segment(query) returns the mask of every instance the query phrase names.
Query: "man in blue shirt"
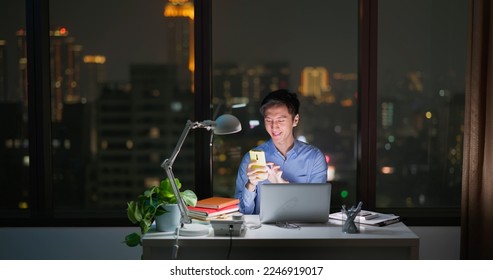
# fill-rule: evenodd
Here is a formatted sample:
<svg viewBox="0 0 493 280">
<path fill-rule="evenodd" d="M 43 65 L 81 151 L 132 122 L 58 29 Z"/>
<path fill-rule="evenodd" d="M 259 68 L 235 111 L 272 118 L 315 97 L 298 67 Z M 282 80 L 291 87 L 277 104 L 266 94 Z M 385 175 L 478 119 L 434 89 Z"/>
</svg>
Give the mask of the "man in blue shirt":
<svg viewBox="0 0 493 280">
<path fill-rule="evenodd" d="M 265 128 L 271 138 L 253 150 L 264 150 L 267 166 L 258 166 L 255 160 L 250 160 L 249 153 L 245 154 L 239 166 L 236 183 L 235 197 L 240 199 L 239 209 L 243 214 L 258 214 L 260 210 L 260 194 L 259 189 L 263 183 L 325 183 L 327 179 L 327 165 L 324 154 L 317 148 L 294 138 L 293 130 L 299 123 L 299 107 L 300 103 L 295 93 L 291 93 L 286 90 L 277 90 L 268 94 L 261 103 L 260 111 L 264 119 Z"/>
</svg>

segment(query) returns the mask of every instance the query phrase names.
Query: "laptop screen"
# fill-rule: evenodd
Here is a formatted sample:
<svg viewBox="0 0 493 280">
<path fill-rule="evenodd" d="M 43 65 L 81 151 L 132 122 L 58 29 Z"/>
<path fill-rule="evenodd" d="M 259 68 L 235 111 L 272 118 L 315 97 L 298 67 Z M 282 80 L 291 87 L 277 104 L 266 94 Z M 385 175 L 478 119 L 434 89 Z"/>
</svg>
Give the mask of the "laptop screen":
<svg viewBox="0 0 493 280">
<path fill-rule="evenodd" d="M 330 208 L 331 190 L 332 186 L 328 183 L 291 183 L 287 184 L 263 184 L 260 188 L 260 223 L 290 222 L 307 223 L 326 223 L 328 219 Z"/>
</svg>

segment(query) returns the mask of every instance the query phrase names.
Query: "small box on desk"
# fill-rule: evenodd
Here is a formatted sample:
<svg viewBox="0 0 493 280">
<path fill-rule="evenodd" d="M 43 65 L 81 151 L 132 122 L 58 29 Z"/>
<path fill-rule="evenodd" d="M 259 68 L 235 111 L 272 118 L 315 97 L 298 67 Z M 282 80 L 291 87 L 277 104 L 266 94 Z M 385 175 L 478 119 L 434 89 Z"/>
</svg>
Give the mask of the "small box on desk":
<svg viewBox="0 0 493 280">
<path fill-rule="evenodd" d="M 236 214 L 230 219 L 215 219 L 209 220 L 214 230 L 214 236 L 241 236 L 244 232 L 244 220 L 242 214 Z"/>
</svg>

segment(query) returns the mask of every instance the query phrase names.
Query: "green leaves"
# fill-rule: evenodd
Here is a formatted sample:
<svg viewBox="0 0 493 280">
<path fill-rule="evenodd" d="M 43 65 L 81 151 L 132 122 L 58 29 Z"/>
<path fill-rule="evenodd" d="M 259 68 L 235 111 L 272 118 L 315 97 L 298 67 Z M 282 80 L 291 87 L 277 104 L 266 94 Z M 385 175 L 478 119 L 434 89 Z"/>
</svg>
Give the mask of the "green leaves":
<svg viewBox="0 0 493 280">
<path fill-rule="evenodd" d="M 181 195 L 186 205 L 191 206 L 195 206 L 197 202 L 197 197 L 195 193 L 193 191 L 189 190 L 185 190 L 184 192 L 181 192 Z"/>
<path fill-rule="evenodd" d="M 154 221 L 155 217 L 167 213 L 162 206 L 169 204 L 174 204 L 178 202 L 175 196 L 169 179 L 168 178 L 161 181 L 159 186 L 153 186 L 143 192 L 143 194 L 139 195 L 135 201 L 131 201 L 127 203 L 127 218 L 134 224 L 138 224 L 140 228 L 140 234 L 136 233 L 133 233 L 126 236 L 124 241 L 128 246 L 133 247 L 141 244 L 141 237 L 148 232 L 151 226 Z M 197 202 L 197 196 L 192 190 L 185 190 L 179 194 L 183 199 L 186 205 L 195 206 Z M 179 190 L 182 187 L 181 182 L 177 179 L 174 180 Z"/>
<path fill-rule="evenodd" d="M 128 235 L 125 237 L 124 243 L 126 243 L 126 245 L 130 247 L 134 247 L 140 245 L 141 245 L 141 236 L 137 233 L 133 233 Z"/>
<path fill-rule="evenodd" d="M 173 204 L 177 203 L 177 199 L 175 196 L 169 178 L 161 181 L 159 188 L 154 190 L 157 196 L 159 201 L 165 201 L 165 204 Z M 183 199 L 186 205 L 195 206 L 197 201 L 197 197 L 193 191 L 189 190 L 184 190 L 186 191 L 180 192 L 180 195 Z M 175 178 L 175 182 L 178 188 L 181 189 L 182 185 L 180 181 Z"/>
<path fill-rule="evenodd" d="M 166 179 L 161 181 L 160 185 L 157 191 L 158 193 L 159 199 L 163 201 L 167 201 L 169 203 L 176 203 L 176 198 L 173 192 L 173 190 L 169 179 L 168 178 Z M 177 179 L 175 179 L 175 182 L 179 190 L 181 187 L 181 182 Z"/>
<path fill-rule="evenodd" d="M 138 206 L 136 202 L 134 201 L 132 201 L 127 203 L 127 216 L 130 221 L 134 224 L 138 223 L 141 219 L 142 221 L 142 216 L 140 211 L 141 210 L 137 208 Z"/>
</svg>

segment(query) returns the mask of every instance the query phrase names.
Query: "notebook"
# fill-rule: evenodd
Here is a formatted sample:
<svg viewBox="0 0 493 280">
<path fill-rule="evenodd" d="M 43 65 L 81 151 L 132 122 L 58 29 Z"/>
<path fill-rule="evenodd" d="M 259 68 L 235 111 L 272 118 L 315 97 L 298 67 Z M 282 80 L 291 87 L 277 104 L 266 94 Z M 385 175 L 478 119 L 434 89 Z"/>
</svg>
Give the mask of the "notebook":
<svg viewBox="0 0 493 280">
<path fill-rule="evenodd" d="M 303 223 L 326 223 L 329 217 L 331 193 L 332 186 L 328 183 L 290 183 L 288 184 L 263 184 L 260 188 L 260 211 L 259 215 L 261 223 L 292 222 Z"/>
</svg>

